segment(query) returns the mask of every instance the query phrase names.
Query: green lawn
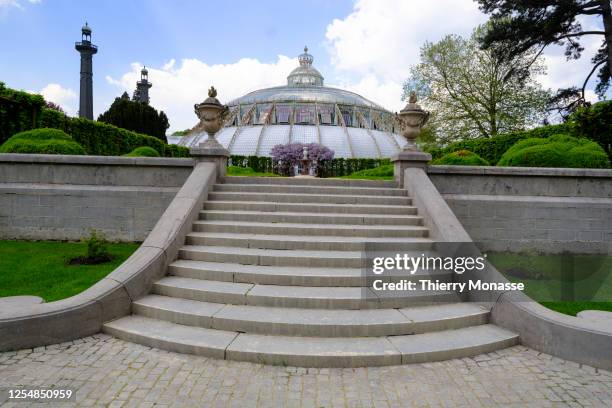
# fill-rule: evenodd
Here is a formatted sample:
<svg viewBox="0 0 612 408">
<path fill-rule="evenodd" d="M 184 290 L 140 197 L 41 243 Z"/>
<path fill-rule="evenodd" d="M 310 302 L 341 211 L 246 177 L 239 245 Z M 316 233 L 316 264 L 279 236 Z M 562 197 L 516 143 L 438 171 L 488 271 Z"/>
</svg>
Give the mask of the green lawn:
<svg viewBox="0 0 612 408">
<path fill-rule="evenodd" d="M 532 298 L 548 308 L 570 315 L 574 315 L 583 310 L 599 310 L 612 311 L 612 256 L 590 255 L 545 255 L 498 253 L 488 253 L 488 260 L 511 281 L 525 283 L 525 293 Z"/>
<path fill-rule="evenodd" d="M 392 163 L 387 165 L 383 165 L 376 168 L 368 169 L 355 172 L 347 176 L 339 177 L 345 179 L 354 179 L 377 180 L 393 180 L 393 167 Z"/>
<path fill-rule="evenodd" d="M 67 265 L 65 260 L 86 254 L 86 244 L 74 242 L 40 241 L 0 241 L 0 297 L 22 295 L 31 295 L 40 296 L 48 302 L 66 298 L 81 292 L 94 284 L 111 272 L 134 252 L 140 245 L 131 243 L 109 244 L 109 252 L 116 257 L 113 261 L 104 264 L 94 265 Z"/>
<path fill-rule="evenodd" d="M 250 167 L 228 166 L 227 171 L 227 176 L 236 176 L 259 177 L 280 177 L 279 175 L 274 173 L 260 172 L 256 172 Z"/>
</svg>

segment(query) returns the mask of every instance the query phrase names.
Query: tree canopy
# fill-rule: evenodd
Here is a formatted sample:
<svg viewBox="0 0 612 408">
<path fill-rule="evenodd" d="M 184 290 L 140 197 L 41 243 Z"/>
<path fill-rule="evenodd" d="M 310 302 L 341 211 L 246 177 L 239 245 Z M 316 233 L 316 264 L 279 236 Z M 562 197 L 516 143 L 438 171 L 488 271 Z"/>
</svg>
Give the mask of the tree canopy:
<svg viewBox="0 0 612 408">
<path fill-rule="evenodd" d="M 133 101 L 122 97 L 117 97 L 108 110 L 98 117 L 98 121 L 108 123 L 118 127 L 153 136 L 167 143 L 167 141 L 165 133 L 169 126 L 168 118 L 163 111 L 158 112 L 156 109 L 145 103 Z"/>
<path fill-rule="evenodd" d="M 589 72 L 585 72 L 585 79 L 583 83 L 570 88 L 560 89 L 552 100 L 560 112 L 570 112 L 585 104 L 585 88 L 596 71 L 598 80 L 595 91 L 602 98 L 609 86 L 612 73 L 612 18 L 610 0 L 543 0 L 539 1 L 527 0 L 477 0 L 483 12 L 491 15 L 490 28 L 480 39 L 482 47 L 486 49 L 493 49 L 500 58 L 511 59 L 535 47 L 538 51 L 536 55 L 540 55 L 546 47 L 554 44 L 564 46 L 567 60 L 580 58 L 584 49 L 580 41 L 585 36 L 601 36 L 601 45 L 598 51 L 592 58 L 592 66 Z M 590 16 L 594 17 L 603 22 L 603 30 L 583 30 L 579 19 Z"/>
<path fill-rule="evenodd" d="M 446 144 L 455 140 L 490 136 L 524 129 L 543 120 L 550 93 L 542 88 L 531 76 L 544 73 L 543 64 L 538 60 L 532 64 L 533 54 L 528 52 L 511 59 L 500 59 L 490 50 L 480 50 L 477 38 L 484 28 L 478 27 L 469 39 L 454 35 L 449 35 L 436 43 L 426 42 L 421 49 L 421 63 L 412 67 L 410 76 L 404 85 L 404 97 L 414 90 L 421 97 L 423 105 L 433 113 L 427 126 L 435 135 L 438 143 Z"/>
</svg>

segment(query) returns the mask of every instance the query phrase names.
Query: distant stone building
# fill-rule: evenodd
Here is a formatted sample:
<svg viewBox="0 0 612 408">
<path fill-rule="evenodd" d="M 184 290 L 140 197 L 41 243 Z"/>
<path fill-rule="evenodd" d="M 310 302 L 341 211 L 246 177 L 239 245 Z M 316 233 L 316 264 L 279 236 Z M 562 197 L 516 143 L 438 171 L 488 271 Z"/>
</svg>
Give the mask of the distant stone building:
<svg viewBox="0 0 612 408">
<path fill-rule="evenodd" d="M 141 79 L 136 84 L 136 90 L 134 91 L 132 100 L 135 101 L 144 103 L 148 104 L 150 102 L 149 93 L 149 89 L 153 86 L 148 80 L 148 71 L 145 66 L 141 71 Z"/>
<path fill-rule="evenodd" d="M 82 42 L 75 42 L 75 49 L 79 52 L 81 57 L 80 66 L 80 90 L 79 113 L 79 117 L 90 119 L 93 119 L 93 81 L 92 56 L 98 52 L 98 46 L 91 44 L 91 37 L 92 31 L 87 22 L 82 28 Z"/>
</svg>

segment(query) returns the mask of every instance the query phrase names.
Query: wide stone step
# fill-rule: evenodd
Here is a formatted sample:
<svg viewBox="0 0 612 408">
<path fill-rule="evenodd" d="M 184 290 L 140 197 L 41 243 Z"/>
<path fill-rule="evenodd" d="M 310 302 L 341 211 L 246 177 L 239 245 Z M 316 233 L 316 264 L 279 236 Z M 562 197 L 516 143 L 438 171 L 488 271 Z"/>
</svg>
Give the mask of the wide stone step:
<svg viewBox="0 0 612 408">
<path fill-rule="evenodd" d="M 225 353 L 227 348 L 238 335 L 238 332 L 232 332 L 208 329 L 199 327 L 187 326 L 141 316 L 131 315 L 103 324 L 103 332 L 121 339 L 151 347 L 174 352 L 198 355 L 220 359 L 226 359 Z"/>
<path fill-rule="evenodd" d="M 234 211 L 206 210 L 200 212 L 200 219 L 205 220 L 240 221 L 251 221 L 275 223 L 305 223 L 355 225 L 423 225 L 422 217 L 415 215 L 384 215 L 362 214 L 338 214 L 330 213 L 326 214 L 298 212 L 272 212 L 250 211 Z"/>
<path fill-rule="evenodd" d="M 330 338 L 310 337 L 272 336 L 244 333 L 240 334 L 229 346 L 226 351 L 226 359 L 268 364 L 310 367 L 351 367 L 376 366 L 437 361 L 466 357 L 490 352 L 518 344 L 518 335 L 493 325 L 477 326 L 438 332 L 403 336 Z"/>
<path fill-rule="evenodd" d="M 313 179 L 309 178 L 279 177 L 251 177 L 229 176 L 224 178 L 224 183 L 237 184 L 263 184 L 268 185 L 272 184 L 279 185 L 291 185 L 302 186 L 307 185 L 322 186 L 364 187 L 391 188 L 397 188 L 397 182 L 390 180 L 368 180 L 350 179 L 328 178 L 317 178 Z"/>
<path fill-rule="evenodd" d="M 360 287 L 366 285 L 361 268 L 317 268 L 246 265 L 235 263 L 226 263 L 183 260 L 178 260 L 169 265 L 169 273 L 175 276 L 187 278 L 217 281 L 271 285 L 292 286 L 317 286 Z M 444 282 L 451 282 L 453 273 L 448 271 L 428 271 L 418 270 L 414 275 L 404 276 L 393 280 L 405 279 L 416 282 L 421 279 L 434 279 Z"/>
<path fill-rule="evenodd" d="M 194 245 L 185 245 L 179 249 L 179 259 L 213 262 L 227 262 L 251 265 L 286 266 L 319 267 L 355 268 L 361 268 L 364 264 L 362 251 L 337 251 L 315 250 L 285 250 L 250 248 Z M 435 252 L 429 251 L 404 251 L 409 256 L 418 257 L 422 255 L 429 256 L 435 256 Z"/>
<path fill-rule="evenodd" d="M 258 202 L 256 201 L 249 202 L 229 201 L 208 201 L 204 203 L 204 210 L 244 211 L 285 212 L 330 213 L 355 214 L 403 215 L 417 215 L 417 207 L 404 205 L 379 205 L 347 204 L 343 205 L 323 203 L 284 203 L 265 201 Z"/>
<path fill-rule="evenodd" d="M 274 194 L 262 192 L 239 192 L 211 191 L 208 195 L 209 200 L 249 202 L 263 201 L 267 202 L 271 200 L 280 203 L 319 203 L 342 204 L 359 204 L 382 205 L 411 205 L 412 201 L 410 197 L 398 196 L 360 195 L 336 194 L 311 194 L 277 193 Z"/>
<path fill-rule="evenodd" d="M 319 185 L 313 186 L 304 185 L 300 186 L 296 185 L 253 184 L 215 184 L 212 191 L 235 192 L 257 192 L 273 194 L 282 193 L 302 194 L 349 195 L 372 196 L 406 196 L 408 192 L 404 189 L 394 188 L 351 187 L 337 186 L 323 186 Z"/>
<path fill-rule="evenodd" d="M 251 222 L 243 221 L 220 221 L 198 220 L 193 223 L 193 230 L 199 232 L 226 233 L 261 234 L 309 236 L 339 236 L 362 237 L 427 237 L 429 232 L 428 228 L 421 226 L 392 226 L 376 225 L 372 226 L 360 225 L 346 225 L 338 224 L 334 225 L 322 224 L 284 223 Z"/>
<path fill-rule="evenodd" d="M 363 251 L 366 247 L 381 250 L 395 250 L 399 251 L 416 250 L 430 250 L 433 245 L 433 241 L 427 238 L 413 238 L 409 237 L 395 238 L 373 238 L 333 236 L 310 236 L 255 234 L 223 233 L 201 232 L 192 232 L 186 235 L 186 245 L 201 245 L 269 249 L 296 249 L 311 250 L 350 251 Z"/>
<path fill-rule="evenodd" d="M 231 331 L 275 335 L 331 337 L 367 337 L 411 334 L 454 329 L 488 323 L 489 310 L 475 304 L 459 303 L 398 309 L 336 310 L 267 307 L 243 305 L 225 305 L 157 295 L 151 295 L 133 302 L 133 310 L 135 314 L 179 324 Z"/>
<path fill-rule="evenodd" d="M 179 249 L 179 258 L 183 259 L 213 262 L 229 262 L 253 265 L 286 266 L 323 267 L 358 268 L 362 266 L 362 259 L 361 252 L 355 251 L 319 251 L 297 250 L 275 250 L 269 249 L 205 246 L 198 246 L 186 245 Z"/>
<path fill-rule="evenodd" d="M 186 326 L 135 315 L 126 317 L 104 324 L 102 331 L 122 339 L 170 351 L 194 354 L 210 357 L 258 363 L 307 367 L 353 367 L 395 365 L 403 363 L 434 361 L 466 357 L 489 352 L 517 344 L 519 336 L 493 325 L 483 325 L 431 333 L 402 336 L 374 337 L 351 337 L 331 338 L 264 335 L 209 329 L 200 327 Z"/>
<path fill-rule="evenodd" d="M 454 291 L 414 291 L 406 292 L 402 297 L 386 298 L 379 298 L 374 292 L 367 288 L 353 287 L 322 287 L 267 285 L 204 280 L 171 276 L 167 276 L 153 284 L 153 293 L 160 295 L 214 303 L 224 303 L 228 304 L 316 309 L 357 309 L 398 308 L 457 302 L 459 298 Z"/>
</svg>

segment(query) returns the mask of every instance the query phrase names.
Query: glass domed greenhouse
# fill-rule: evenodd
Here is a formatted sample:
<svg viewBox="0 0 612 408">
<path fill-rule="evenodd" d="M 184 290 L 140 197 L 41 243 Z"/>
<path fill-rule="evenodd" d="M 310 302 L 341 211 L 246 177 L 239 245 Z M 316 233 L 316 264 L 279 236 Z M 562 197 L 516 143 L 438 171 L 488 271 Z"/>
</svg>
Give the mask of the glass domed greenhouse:
<svg viewBox="0 0 612 408">
<path fill-rule="evenodd" d="M 217 140 L 234 155 L 257 156 L 269 156 L 271 150 L 276 144 L 299 143 L 319 143 L 333 150 L 336 158 L 387 158 L 399 152 L 405 143 L 405 138 L 395 133 L 397 125 L 393 113 L 355 93 L 336 88 L 324 86 L 324 78 L 317 69 L 312 66 L 313 58 L 306 47 L 299 57 L 299 66 L 292 71 L 287 78 L 287 85 L 257 90 L 227 103 L 230 113 L 223 127 L 216 135 Z M 194 132 L 182 138 L 178 144 L 188 147 L 196 146 L 207 138 L 206 132 L 194 130 Z"/>
</svg>

